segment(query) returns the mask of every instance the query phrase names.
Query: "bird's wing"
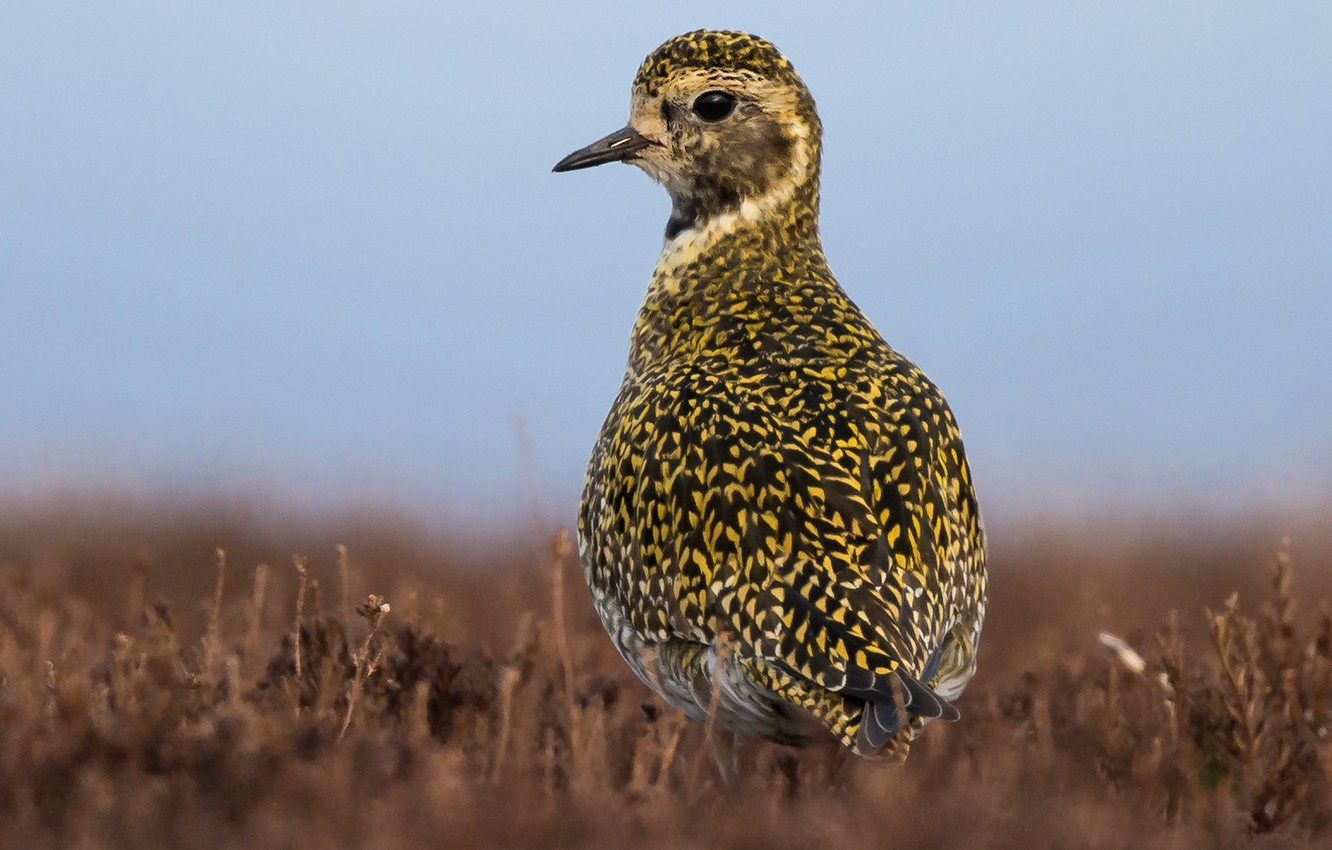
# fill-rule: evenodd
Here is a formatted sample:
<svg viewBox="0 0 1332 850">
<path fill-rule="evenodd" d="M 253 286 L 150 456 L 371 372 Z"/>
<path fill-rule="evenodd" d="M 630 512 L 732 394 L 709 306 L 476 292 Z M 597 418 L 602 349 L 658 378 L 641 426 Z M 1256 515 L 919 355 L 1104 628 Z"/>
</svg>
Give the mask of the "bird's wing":
<svg viewBox="0 0 1332 850">
<path fill-rule="evenodd" d="M 625 402 L 595 453 L 584 501 L 585 558 L 594 595 L 625 614 L 638 634 L 651 641 L 682 640 L 711 644 L 719 631 L 729 632 L 762 658 L 791 675 L 870 705 L 860 731 L 871 751 L 900 727 L 900 714 L 949 717 L 956 711 L 929 691 L 930 666 L 948 628 L 941 583 L 951 533 L 946 496 L 950 471 L 939 461 L 933 418 L 918 416 L 871 377 L 849 387 L 800 372 L 780 384 L 767 380 L 752 387 L 729 380 L 692 374 Z"/>
<path fill-rule="evenodd" d="M 900 400 L 876 406 L 844 405 L 830 416 L 809 419 L 782 435 L 768 466 L 783 469 L 782 485 L 767 488 L 782 497 L 767 506 L 778 511 L 777 547 L 781 563 L 770 573 L 755 619 L 762 656 L 795 675 L 867 704 L 860 733 L 867 750 L 879 749 L 898 732 L 906 716 L 957 719 L 957 709 L 929 689 L 950 623 L 949 561 L 957 549 L 950 497 L 953 464 L 938 455 L 948 440 L 931 429 L 935 421 Z"/>
</svg>

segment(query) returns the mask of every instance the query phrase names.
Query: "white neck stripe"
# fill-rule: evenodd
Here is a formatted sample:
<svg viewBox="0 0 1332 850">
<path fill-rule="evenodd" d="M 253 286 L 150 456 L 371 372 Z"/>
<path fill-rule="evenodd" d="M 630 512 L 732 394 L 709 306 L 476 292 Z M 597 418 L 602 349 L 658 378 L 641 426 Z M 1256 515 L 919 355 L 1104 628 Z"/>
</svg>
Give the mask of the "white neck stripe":
<svg viewBox="0 0 1332 850">
<path fill-rule="evenodd" d="M 693 260 L 709 245 L 722 236 L 734 231 L 740 223 L 757 223 L 794 195 L 796 188 L 804 182 L 810 170 L 810 154 L 805 131 L 797 134 L 792 167 L 779 183 L 761 196 L 745 199 L 737 209 L 711 217 L 700 225 L 687 228 L 666 241 L 654 272 L 654 279 L 669 276 L 680 267 Z"/>
</svg>

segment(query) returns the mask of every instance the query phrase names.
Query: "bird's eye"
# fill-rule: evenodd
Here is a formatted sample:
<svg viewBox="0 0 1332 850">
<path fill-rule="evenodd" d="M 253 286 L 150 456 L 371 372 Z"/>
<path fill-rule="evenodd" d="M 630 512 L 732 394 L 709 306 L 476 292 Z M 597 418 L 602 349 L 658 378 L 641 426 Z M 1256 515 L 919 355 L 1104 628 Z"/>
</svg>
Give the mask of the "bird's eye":
<svg viewBox="0 0 1332 850">
<path fill-rule="evenodd" d="M 716 90 L 711 90 L 703 93 L 696 98 L 693 104 L 693 111 L 706 122 L 717 122 L 727 117 L 732 111 L 735 105 L 735 97 L 727 92 Z"/>
</svg>

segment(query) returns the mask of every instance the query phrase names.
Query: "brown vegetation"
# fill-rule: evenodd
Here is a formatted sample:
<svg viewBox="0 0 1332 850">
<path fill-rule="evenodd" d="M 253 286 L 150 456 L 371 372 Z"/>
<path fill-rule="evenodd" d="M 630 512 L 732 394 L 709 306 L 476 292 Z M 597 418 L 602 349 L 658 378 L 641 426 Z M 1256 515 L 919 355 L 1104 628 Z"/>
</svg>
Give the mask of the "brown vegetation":
<svg viewBox="0 0 1332 850">
<path fill-rule="evenodd" d="M 1052 524 L 1017 535 L 993 528 L 992 600 L 977 679 L 960 702 L 962 722 L 930 725 L 905 766 L 860 762 L 830 748 L 799 751 L 754 742 L 734 750 L 657 701 L 626 672 L 595 620 L 566 542 L 538 546 L 524 537 L 483 547 L 384 518 L 313 524 L 237 508 L 165 510 L 113 504 L 8 508 L 0 514 L 0 842 L 15 847 L 791 846 L 980 847 L 1327 846 L 1332 837 L 1332 617 L 1324 600 L 1332 588 L 1332 539 L 1313 521 L 1279 531 L 1272 523 L 1127 523 L 1090 532 Z M 716 759 L 737 759 L 742 779 L 732 787 L 719 780 Z"/>
</svg>

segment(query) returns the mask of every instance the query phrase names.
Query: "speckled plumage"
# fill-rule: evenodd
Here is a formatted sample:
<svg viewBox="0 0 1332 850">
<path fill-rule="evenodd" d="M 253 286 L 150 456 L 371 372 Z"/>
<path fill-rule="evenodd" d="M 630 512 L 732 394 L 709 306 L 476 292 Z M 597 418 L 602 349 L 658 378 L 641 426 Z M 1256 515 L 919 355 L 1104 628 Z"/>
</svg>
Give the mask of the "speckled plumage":
<svg viewBox="0 0 1332 850">
<path fill-rule="evenodd" d="M 674 201 L 666 242 L 632 333 L 627 373 L 591 455 L 579 518 L 579 548 L 597 612 L 630 667 L 668 701 L 700 719 L 711 711 L 724 728 L 794 744 L 831 735 L 860 754 L 904 754 L 926 718 L 958 716 L 951 704 L 973 673 L 986 597 L 983 530 L 957 425 L 941 393 L 916 366 L 888 346 L 839 286 L 828 268 L 817 229 L 821 127 L 812 98 L 790 63 L 769 42 L 743 33 L 699 31 L 672 38 L 645 60 L 634 82 L 630 127 L 567 158 L 556 170 L 621 159 L 637 164 L 666 186 Z M 735 103 L 723 120 L 703 120 L 696 103 L 703 92 L 725 92 Z"/>
</svg>

